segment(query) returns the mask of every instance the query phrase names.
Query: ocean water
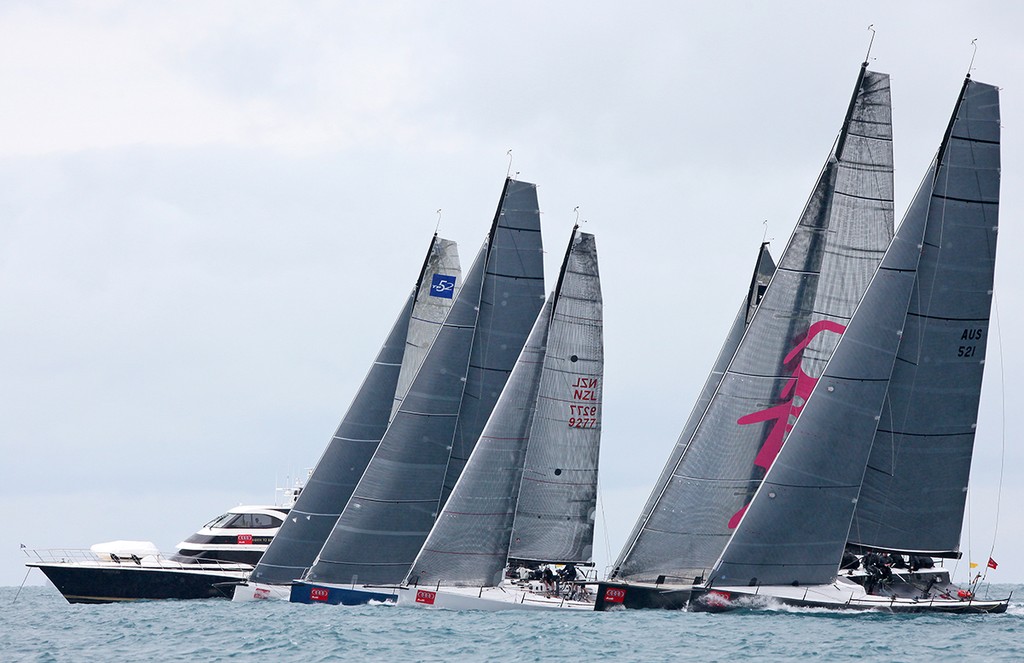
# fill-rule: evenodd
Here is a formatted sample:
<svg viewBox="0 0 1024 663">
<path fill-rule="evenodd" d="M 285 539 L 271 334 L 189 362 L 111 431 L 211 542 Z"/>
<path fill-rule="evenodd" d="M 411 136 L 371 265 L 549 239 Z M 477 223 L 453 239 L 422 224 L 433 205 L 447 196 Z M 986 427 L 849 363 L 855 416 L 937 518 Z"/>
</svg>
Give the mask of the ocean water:
<svg viewBox="0 0 1024 663">
<path fill-rule="evenodd" d="M 0 661 L 218 661 L 254 658 L 269 661 L 395 660 L 404 661 L 656 661 L 679 660 L 721 661 L 743 659 L 778 661 L 798 659 L 914 661 L 959 660 L 982 661 L 1024 661 L 1024 586 L 993 585 L 989 596 L 1018 595 L 1004 615 L 898 615 L 785 609 L 714 614 L 658 611 L 624 611 L 603 613 L 453 612 L 378 605 L 354 607 L 291 604 L 273 601 L 235 604 L 225 600 L 146 602 L 89 606 L 67 604 L 53 587 L 26 587 L 12 604 L 18 588 L 0 588 Z"/>
</svg>

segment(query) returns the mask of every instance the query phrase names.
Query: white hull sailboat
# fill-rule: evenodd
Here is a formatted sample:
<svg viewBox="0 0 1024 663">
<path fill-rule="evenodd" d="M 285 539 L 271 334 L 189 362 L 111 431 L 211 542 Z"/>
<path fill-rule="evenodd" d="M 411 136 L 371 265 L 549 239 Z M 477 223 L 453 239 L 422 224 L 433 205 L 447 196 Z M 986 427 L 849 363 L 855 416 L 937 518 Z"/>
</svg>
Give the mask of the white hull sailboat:
<svg viewBox="0 0 1024 663">
<path fill-rule="evenodd" d="M 694 591 L 693 607 L 720 610 L 766 600 L 791 605 L 842 609 L 956 613 L 1005 612 L 1009 600 L 978 600 L 974 586 L 957 587 L 943 569 L 898 570 L 922 556 L 957 557 L 979 404 L 994 279 L 999 191 L 999 89 L 966 78 L 939 150 L 874 278 L 803 411 L 703 587 Z M 859 568 L 844 574 L 838 570 L 848 547 L 868 551 L 859 560 Z"/>
<path fill-rule="evenodd" d="M 593 601 L 577 574 L 576 565 L 589 565 L 592 548 L 602 410 L 603 372 L 602 304 L 594 236 L 574 228 L 554 292 L 548 297 L 462 475 L 436 521 L 399 592 L 399 605 L 467 610 L 552 609 L 593 610 Z M 561 565 L 558 581 L 551 569 Z"/>
<path fill-rule="evenodd" d="M 616 561 L 608 581 L 599 586 L 597 608 L 683 608 L 693 587 L 702 585 L 726 545 L 820 377 L 893 235 L 893 179 L 889 75 L 868 70 L 866 64 L 861 68 L 841 130 L 775 270 L 764 270 L 770 281 L 755 297 L 753 289 L 728 335 L 712 371 L 634 527 Z"/>
<path fill-rule="evenodd" d="M 507 610 L 562 610 L 594 611 L 594 600 L 570 599 L 556 593 L 546 591 L 542 585 L 534 584 L 524 585 L 503 583 L 493 587 L 469 587 L 437 586 L 430 588 L 419 586 L 403 586 L 398 589 L 398 605 L 410 607 L 425 607 L 454 610 L 502 611 Z"/>
</svg>

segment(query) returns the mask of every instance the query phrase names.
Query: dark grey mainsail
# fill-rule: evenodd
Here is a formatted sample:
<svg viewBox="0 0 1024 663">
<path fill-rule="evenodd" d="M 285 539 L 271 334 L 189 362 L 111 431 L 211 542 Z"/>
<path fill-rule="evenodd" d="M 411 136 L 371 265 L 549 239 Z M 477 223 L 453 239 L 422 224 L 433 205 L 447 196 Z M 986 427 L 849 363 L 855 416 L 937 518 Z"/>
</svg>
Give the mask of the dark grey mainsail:
<svg viewBox="0 0 1024 663">
<path fill-rule="evenodd" d="M 763 242 L 760 247 L 748 293 L 742 301 L 717 358 L 666 464 L 625 545 L 613 568 L 620 569 L 625 556 L 633 547 L 670 481 L 692 435 L 725 374 L 743 335 L 775 271 L 775 263 L 770 254 L 767 242 Z"/>
<path fill-rule="evenodd" d="M 540 214 L 535 184 L 508 178 L 505 183 L 500 202 L 491 229 L 491 241 L 477 327 L 463 402 L 461 407 L 439 507 L 443 505 L 463 469 L 504 386 L 545 299 L 543 252 L 540 227 Z"/>
<path fill-rule="evenodd" d="M 556 288 L 539 315 L 528 340 L 464 470 L 410 571 L 409 582 L 455 586 L 497 586 L 510 555 L 517 558 L 551 562 L 589 562 L 592 543 L 600 433 L 603 366 L 602 306 L 594 236 L 574 230 Z"/>
<path fill-rule="evenodd" d="M 715 563 L 817 381 L 891 239 L 893 227 L 891 117 L 888 76 L 862 67 L 840 135 L 762 298 L 715 393 L 689 439 L 678 442 L 683 452 L 673 452 L 668 480 L 653 499 L 655 504 L 636 536 L 621 553 L 611 578 L 650 582 L 671 577 L 676 582 L 690 582 L 705 575 Z"/>
<path fill-rule="evenodd" d="M 403 578 L 437 512 L 437 503 L 466 378 L 486 260 L 486 243 L 468 272 L 460 295 L 455 301 L 407 394 L 313 564 L 303 579 L 307 581 L 342 583 L 398 582 Z"/>
<path fill-rule="evenodd" d="M 987 344 L 996 252 L 1000 179 L 1000 120 L 998 88 L 967 78 L 937 159 L 937 167 L 922 184 L 929 222 L 922 249 L 921 266 L 883 414 L 875 438 L 849 538 L 851 543 L 871 548 L 954 556 L 959 548 Z"/>
<path fill-rule="evenodd" d="M 543 301 L 543 256 L 535 185 L 507 178 L 488 239 L 436 341 L 351 499 L 305 579 L 328 583 L 394 583 L 403 580 L 448 495 L 448 481 L 455 481 L 475 443 L 514 365 Z M 423 377 L 429 362 L 434 366 L 435 377 Z"/>
<path fill-rule="evenodd" d="M 461 271 L 455 243 L 434 234 L 415 286 L 363 382 L 324 452 L 311 473 L 284 523 L 250 576 L 251 580 L 271 584 L 285 584 L 299 578 L 313 561 L 333 527 L 386 430 L 402 371 L 417 371 L 423 357 L 406 349 L 411 340 L 418 345 L 431 343 L 452 300 L 446 296 L 448 291 L 433 292 L 431 285 L 441 280 L 459 288 Z"/>
</svg>

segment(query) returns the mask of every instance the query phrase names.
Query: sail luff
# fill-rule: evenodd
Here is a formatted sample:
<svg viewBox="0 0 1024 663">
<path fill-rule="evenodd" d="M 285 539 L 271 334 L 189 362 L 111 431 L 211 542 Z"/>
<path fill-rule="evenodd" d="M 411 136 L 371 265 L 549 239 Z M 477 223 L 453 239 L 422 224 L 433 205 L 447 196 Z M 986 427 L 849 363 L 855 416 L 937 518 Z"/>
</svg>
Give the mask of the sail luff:
<svg viewBox="0 0 1024 663">
<path fill-rule="evenodd" d="M 892 150 L 890 99 L 887 75 L 865 70 L 859 77 L 854 112 L 845 121 L 842 157 L 830 154 L 778 266 L 725 374 L 689 441 L 679 443 L 686 448 L 663 493 L 632 547 L 623 553 L 614 578 L 654 581 L 663 575 L 686 582 L 703 575 L 715 563 L 818 378 L 892 237 Z"/>
<path fill-rule="evenodd" d="M 964 84 L 938 154 L 934 171 L 926 180 L 930 226 L 922 247 L 922 266 L 882 416 L 875 439 L 849 538 L 851 544 L 877 549 L 957 556 L 976 428 L 988 334 L 996 254 L 1000 176 L 999 94 L 996 87 L 968 79 Z"/>
</svg>

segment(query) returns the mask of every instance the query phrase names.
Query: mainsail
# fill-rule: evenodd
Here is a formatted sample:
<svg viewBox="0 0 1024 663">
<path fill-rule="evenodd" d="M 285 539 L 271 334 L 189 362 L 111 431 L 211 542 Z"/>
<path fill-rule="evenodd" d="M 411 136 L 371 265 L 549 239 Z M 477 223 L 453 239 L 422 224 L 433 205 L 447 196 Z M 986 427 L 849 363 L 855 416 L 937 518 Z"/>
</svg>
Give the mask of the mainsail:
<svg viewBox="0 0 1024 663">
<path fill-rule="evenodd" d="M 888 516 L 894 505 L 879 498 L 900 499 L 899 509 L 918 506 L 928 496 L 927 507 L 912 524 L 895 508 L 898 530 L 912 546 L 953 537 L 949 551 L 958 543 L 969 465 L 982 378 L 985 336 L 971 331 L 987 331 L 995 257 L 999 174 L 998 89 L 966 80 L 947 135 L 869 289 L 809 401 L 710 578 L 711 585 L 826 585 L 835 579 L 855 510 L 866 519 Z M 879 467 L 864 472 L 870 456 L 876 464 L 880 455 L 890 462 L 881 491 L 877 486 Z M 904 462 L 915 463 L 912 476 L 894 476 Z M 920 482 L 909 487 L 894 478 Z M 958 465 L 951 471 L 937 466 L 950 463 Z M 892 421 L 900 422 L 899 433 L 892 432 Z M 944 479 L 961 482 L 951 486 L 941 483 Z"/>
<path fill-rule="evenodd" d="M 1000 180 L 1000 121 L 998 87 L 966 79 L 934 168 L 922 186 L 930 224 L 923 243 L 920 271 L 881 420 L 875 438 L 849 538 L 850 542 L 865 547 L 953 556 L 959 548 L 987 343 L 995 264 Z"/>
<path fill-rule="evenodd" d="M 448 467 L 438 509 L 443 506 L 463 469 L 504 386 L 544 301 L 545 293 L 539 206 L 535 184 L 507 178 L 492 226 L 486 272 L 479 308 L 477 327 L 462 405 L 459 414 Z"/>
<path fill-rule="evenodd" d="M 528 340 L 464 470 L 409 573 L 409 582 L 455 586 L 495 586 L 500 582 L 508 557 L 553 562 L 588 561 L 592 544 L 600 432 L 603 371 L 602 306 L 594 236 L 574 230 L 555 291 L 541 310 Z"/>
<path fill-rule="evenodd" d="M 488 239 L 465 280 L 464 286 L 367 469 L 305 579 L 328 583 L 385 583 L 402 581 L 443 505 L 446 477 L 464 465 L 452 456 L 476 442 L 543 302 L 543 264 L 536 187 L 532 184 L 507 179 Z"/>
<path fill-rule="evenodd" d="M 680 439 L 662 476 L 667 478 L 650 500 L 655 505 L 635 528 L 637 535 L 627 543 L 616 563 L 611 578 L 653 582 L 668 577 L 684 583 L 705 575 L 719 556 L 823 370 L 893 235 L 891 115 L 888 76 L 862 68 L 839 136 L 768 287 L 732 357 L 728 369 L 691 435 Z"/>
<path fill-rule="evenodd" d="M 604 355 L 602 301 L 595 240 L 592 234 L 574 231 L 554 296 L 551 327 L 548 336 L 536 408 L 524 465 L 509 553 L 509 558 L 542 562 L 591 562 L 596 510 L 599 452 L 601 434 Z"/>
<path fill-rule="evenodd" d="M 297 578 L 309 567 L 327 538 L 387 428 L 393 400 L 400 401 L 409 387 L 402 387 L 401 374 L 417 372 L 425 353 L 418 351 L 432 342 L 453 300 L 451 293 L 461 287 L 461 275 L 456 244 L 435 234 L 432 238 L 415 286 L 386 340 L 328 445 L 309 477 L 285 521 L 250 576 L 251 580 L 271 584 L 285 584 Z M 440 291 L 434 287 L 443 283 Z"/>
</svg>

